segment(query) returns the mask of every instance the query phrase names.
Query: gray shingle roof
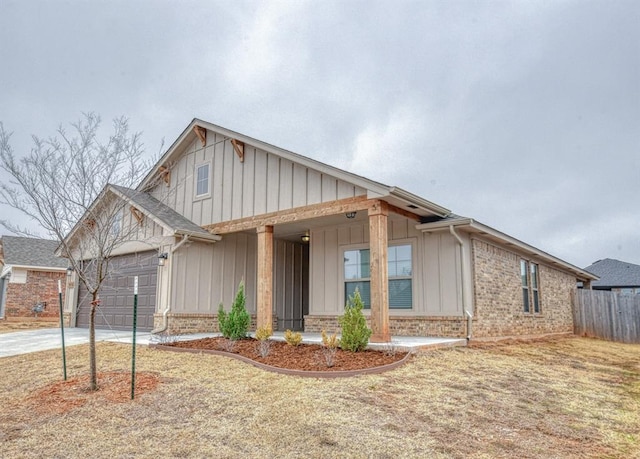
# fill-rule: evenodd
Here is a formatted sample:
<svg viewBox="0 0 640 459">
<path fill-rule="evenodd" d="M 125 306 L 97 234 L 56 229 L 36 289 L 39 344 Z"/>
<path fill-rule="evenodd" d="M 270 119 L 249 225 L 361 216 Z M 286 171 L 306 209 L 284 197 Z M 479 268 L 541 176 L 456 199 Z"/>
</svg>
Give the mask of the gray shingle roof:
<svg viewBox="0 0 640 459">
<path fill-rule="evenodd" d="M 67 259 L 56 257 L 54 253 L 58 245 L 58 241 L 42 239 L 12 236 L 1 236 L 5 265 L 12 265 L 57 268 L 67 268 Z"/>
<path fill-rule="evenodd" d="M 162 203 L 148 193 L 143 192 L 116 185 L 109 185 L 115 190 L 125 196 L 137 207 L 146 214 L 153 216 L 164 223 L 165 225 L 174 230 L 186 230 L 194 233 L 211 234 L 166 205 Z"/>
<path fill-rule="evenodd" d="M 592 282 L 592 287 L 640 287 L 640 265 L 638 265 L 609 258 L 600 260 L 584 269 L 600 277 L 600 280 Z"/>
</svg>

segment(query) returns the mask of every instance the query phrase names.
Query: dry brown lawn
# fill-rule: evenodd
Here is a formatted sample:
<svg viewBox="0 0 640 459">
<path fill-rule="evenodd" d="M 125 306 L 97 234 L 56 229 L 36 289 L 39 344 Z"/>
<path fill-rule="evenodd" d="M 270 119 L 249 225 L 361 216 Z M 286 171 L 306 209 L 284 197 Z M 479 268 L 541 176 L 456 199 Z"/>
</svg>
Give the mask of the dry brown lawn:
<svg viewBox="0 0 640 459">
<path fill-rule="evenodd" d="M 0 320 L 0 334 L 34 329 L 49 328 L 59 328 L 59 320 L 55 318 L 38 319 L 32 318 L 10 318 L 6 319 Z"/>
<path fill-rule="evenodd" d="M 130 367 L 130 346 L 100 342 L 98 349 L 100 371 L 105 373 L 101 391 L 90 395 L 76 387 L 74 401 L 59 399 L 57 410 L 45 409 L 62 376 L 59 350 L 0 359 L 0 456 L 13 458 L 32 457 L 122 458 L 193 457 L 336 457 L 571 458 L 640 458 L 640 346 L 571 337 L 551 342 L 437 350 L 415 356 L 407 365 L 388 373 L 345 379 L 320 380 L 268 373 L 241 362 L 220 356 L 175 353 L 140 347 L 136 353 L 142 387 L 135 401 L 115 396 L 114 376 Z M 83 377 L 87 371 L 87 346 L 68 347 L 69 378 Z M 121 393 L 129 391 L 120 377 Z"/>
</svg>

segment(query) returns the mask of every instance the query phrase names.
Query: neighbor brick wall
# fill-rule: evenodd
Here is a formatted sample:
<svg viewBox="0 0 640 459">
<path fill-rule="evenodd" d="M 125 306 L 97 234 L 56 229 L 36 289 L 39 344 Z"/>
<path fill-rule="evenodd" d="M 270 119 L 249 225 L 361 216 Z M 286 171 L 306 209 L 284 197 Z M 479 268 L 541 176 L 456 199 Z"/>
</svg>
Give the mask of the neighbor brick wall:
<svg viewBox="0 0 640 459">
<path fill-rule="evenodd" d="M 22 284 L 16 283 L 8 283 L 6 292 L 5 317 L 35 317 L 32 309 L 36 303 L 42 302 L 46 302 L 46 307 L 43 313 L 38 314 L 38 317 L 59 317 L 59 302 L 57 281 L 60 279 L 62 283 L 64 302 L 64 296 L 66 277 L 66 273 L 35 271 L 28 270 L 27 273 L 26 283 Z"/>
<path fill-rule="evenodd" d="M 459 317 L 437 317 L 427 316 L 423 317 L 413 316 L 390 316 L 390 332 L 392 336 L 411 336 L 466 337 L 466 319 Z M 338 316 L 317 316 L 307 315 L 304 319 L 304 331 L 311 333 L 320 333 L 323 329 L 329 333 L 340 332 L 340 327 L 338 321 Z M 371 327 L 370 317 L 367 317 L 367 326 Z"/>
<path fill-rule="evenodd" d="M 539 285 L 541 314 L 524 313 L 520 272 L 520 260 L 528 258 L 479 239 L 472 239 L 475 306 L 473 337 L 489 337 L 571 332 L 573 328 L 571 305 L 571 293 L 577 283 L 575 277 L 569 274 L 538 262 L 540 286 Z"/>
</svg>

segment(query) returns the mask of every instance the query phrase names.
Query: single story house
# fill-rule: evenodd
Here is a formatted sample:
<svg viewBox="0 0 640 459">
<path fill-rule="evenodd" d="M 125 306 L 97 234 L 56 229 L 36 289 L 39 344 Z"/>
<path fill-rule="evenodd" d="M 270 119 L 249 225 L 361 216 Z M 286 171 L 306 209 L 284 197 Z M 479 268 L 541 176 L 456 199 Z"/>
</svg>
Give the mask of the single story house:
<svg viewBox="0 0 640 459">
<path fill-rule="evenodd" d="M 118 271 L 123 278 L 138 275 L 142 280 L 141 327 L 174 334 L 217 330 L 217 309 L 221 302 L 229 309 L 240 280 L 245 284 L 247 310 L 252 314 L 254 327 L 272 325 L 273 330 L 336 331 L 348 296 L 358 288 L 364 300 L 373 341 L 386 342 L 392 335 L 476 337 L 572 332 L 571 293 L 579 280 L 587 284 L 597 276 L 477 221 L 456 215 L 442 206 L 397 187 L 385 185 L 195 118 L 176 140 L 135 190 L 109 185 L 100 199 L 117 199 L 126 204 L 121 223 L 128 228 L 137 227 L 136 237 L 113 253 L 115 262 L 126 268 Z M 110 318 L 101 325 L 127 328 L 131 321 L 132 283 L 115 276 L 109 280 L 98 317 Z M 69 297 L 82 299 L 67 305 L 72 318 L 79 327 L 88 324 L 87 305 L 80 285 Z"/>
<path fill-rule="evenodd" d="M 585 268 L 585 270 L 598 276 L 599 280 L 593 281 L 590 286 L 595 290 L 607 290 L 624 294 L 640 294 L 640 265 L 630 263 L 614 259 L 607 258 L 596 262 Z"/>
<path fill-rule="evenodd" d="M 48 318 L 59 317 L 58 279 L 65 285 L 67 261 L 54 255 L 57 245 L 57 241 L 34 238 L 11 236 L 1 236 L 0 241 L 0 319 L 19 317 L 41 317 Z"/>
</svg>

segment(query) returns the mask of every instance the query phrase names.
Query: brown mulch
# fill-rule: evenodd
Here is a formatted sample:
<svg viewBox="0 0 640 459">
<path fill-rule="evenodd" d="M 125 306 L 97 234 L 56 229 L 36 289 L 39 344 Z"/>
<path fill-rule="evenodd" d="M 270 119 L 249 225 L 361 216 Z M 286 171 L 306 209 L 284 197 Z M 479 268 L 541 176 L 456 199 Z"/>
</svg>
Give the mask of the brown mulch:
<svg viewBox="0 0 640 459">
<path fill-rule="evenodd" d="M 80 376 L 48 385 L 34 393 L 26 399 L 26 403 L 36 412 L 40 414 L 63 414 L 84 405 L 90 400 L 102 399 L 113 402 L 121 403 L 131 401 L 131 372 L 124 372 L 115 371 L 98 373 L 98 391 L 90 391 L 89 375 Z M 154 390 L 159 384 L 159 375 L 148 372 L 136 372 L 135 383 L 135 397 Z"/>
<path fill-rule="evenodd" d="M 170 346 L 182 348 L 221 351 L 240 355 L 266 365 L 293 370 L 310 371 L 343 371 L 367 369 L 387 365 L 398 361 L 404 358 L 408 352 L 381 351 L 367 350 L 356 352 L 346 351 L 336 348 L 332 366 L 327 365 L 327 350 L 324 346 L 315 344 L 301 344 L 297 346 L 292 346 L 285 342 L 269 340 L 269 354 L 265 357 L 261 357 L 258 349 L 259 341 L 255 339 L 246 339 L 231 341 L 221 337 L 216 337 L 171 343 Z"/>
</svg>

